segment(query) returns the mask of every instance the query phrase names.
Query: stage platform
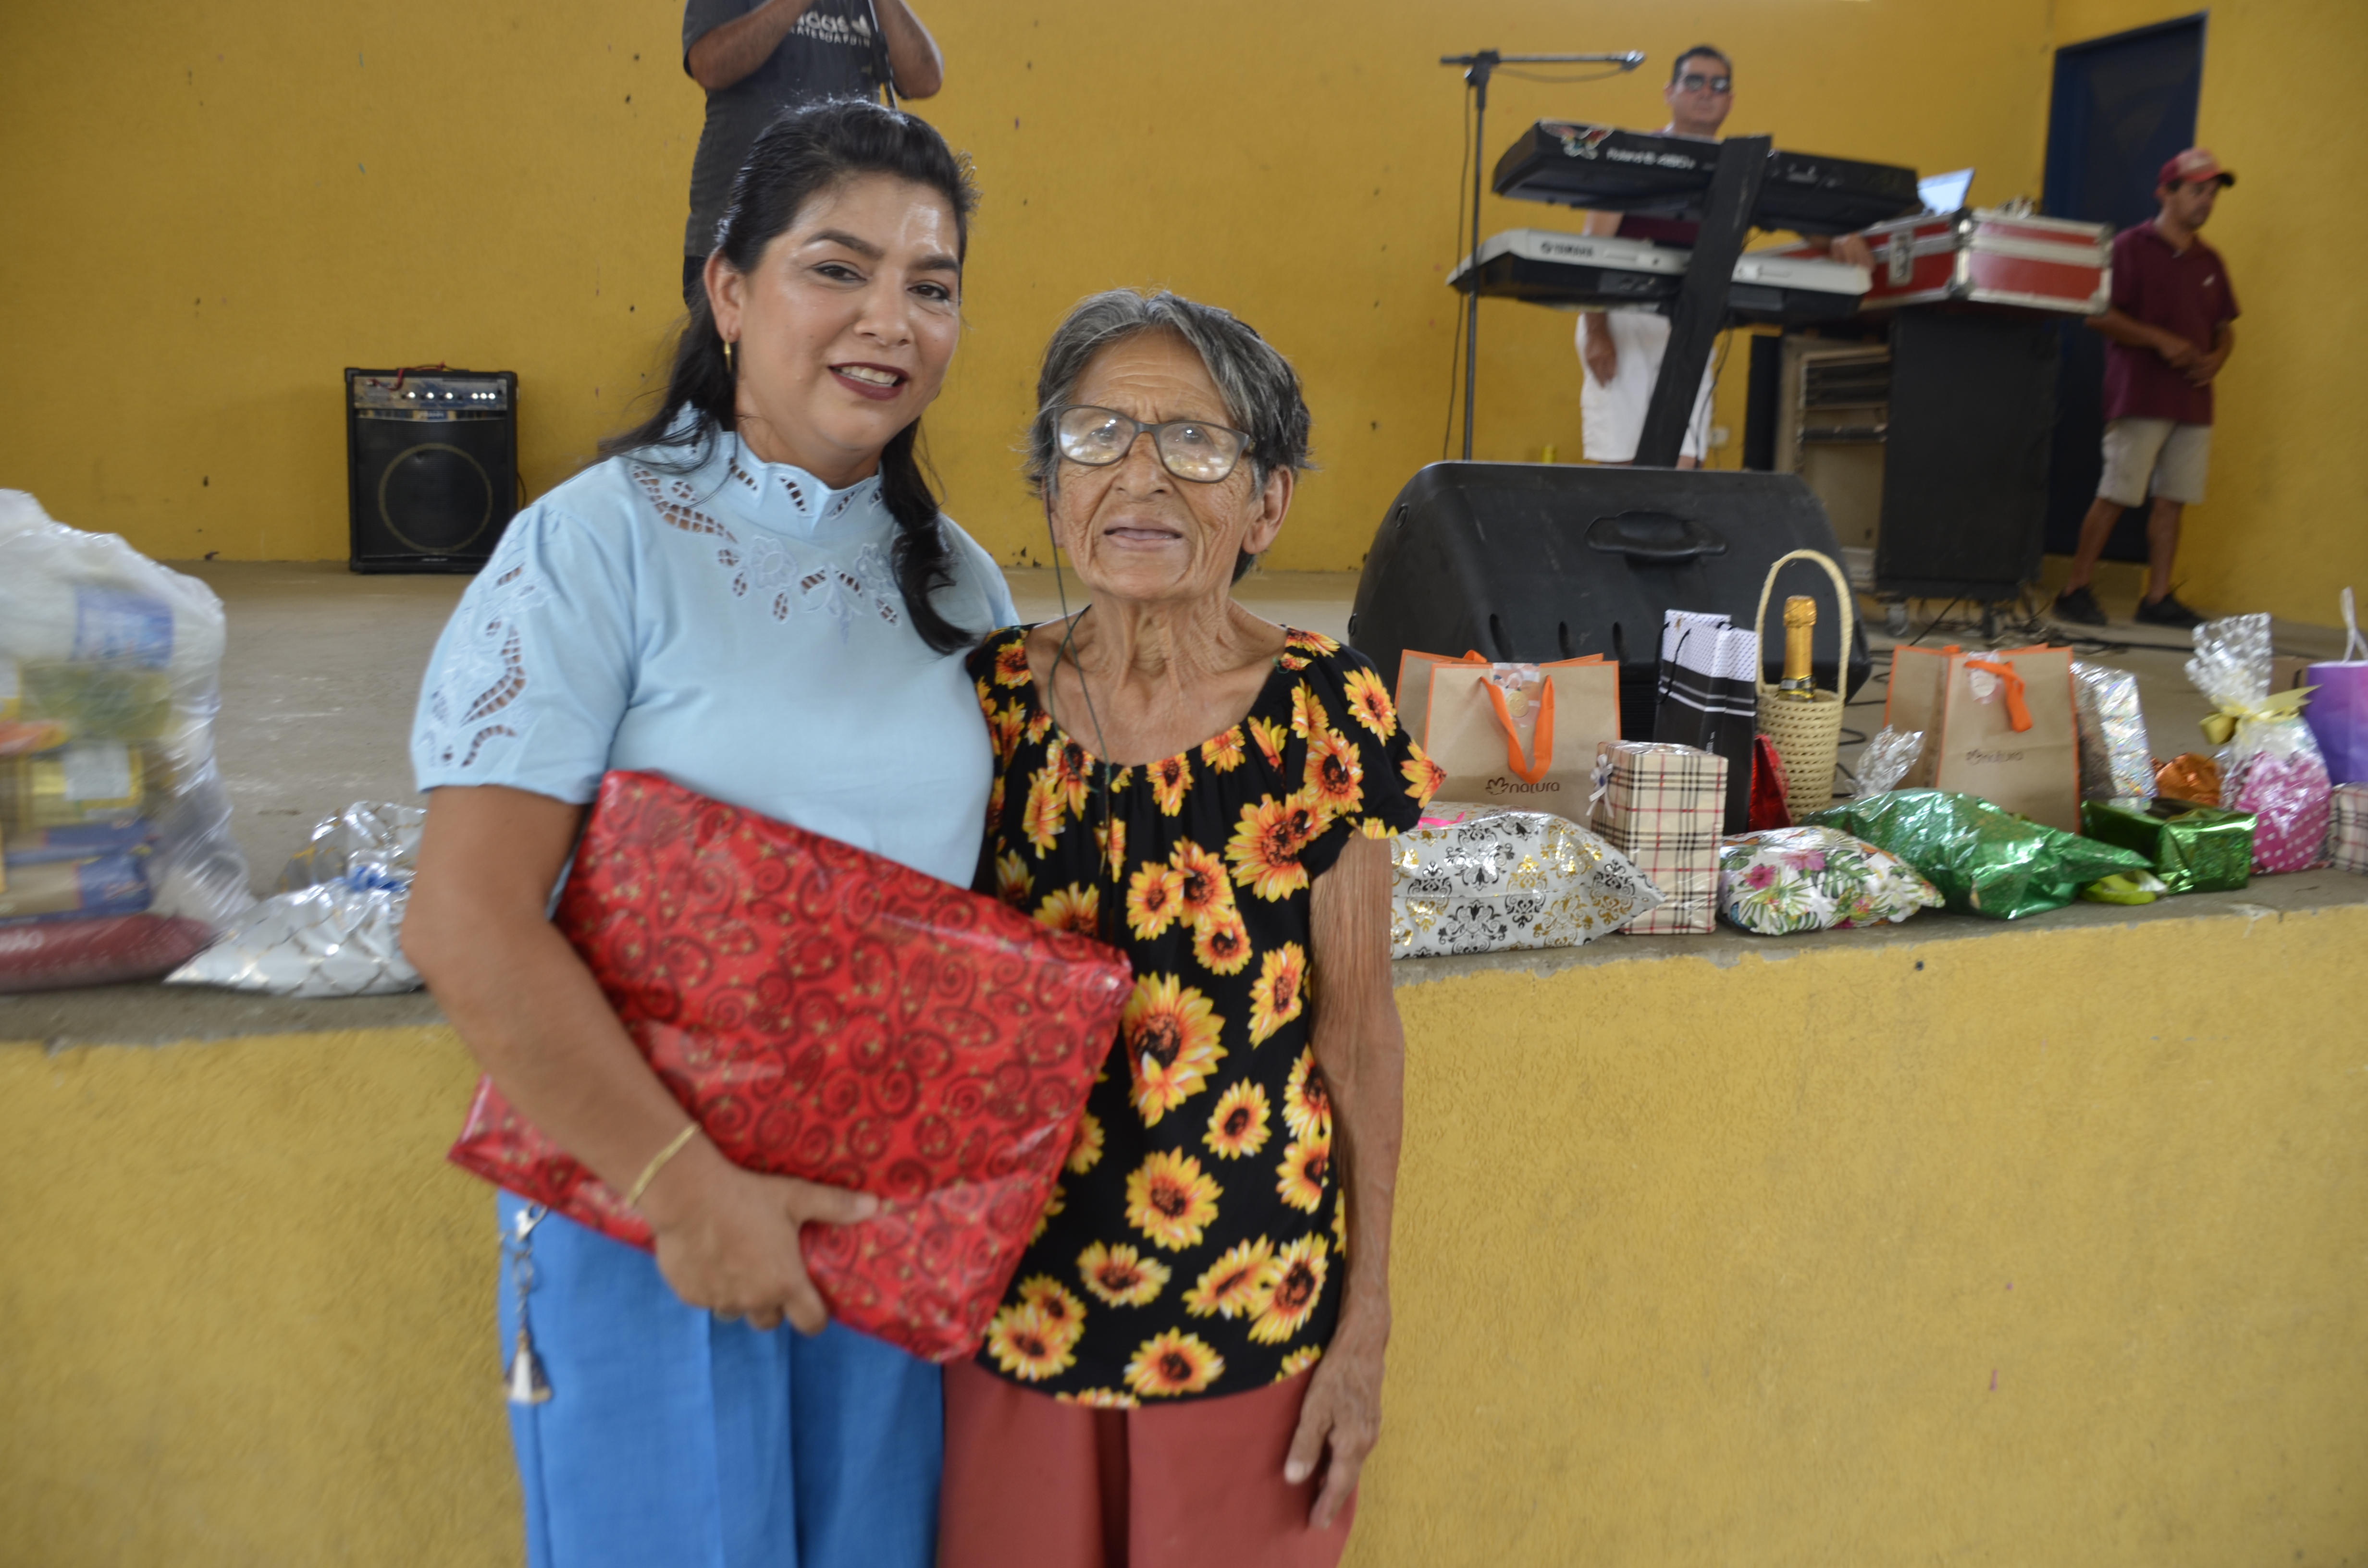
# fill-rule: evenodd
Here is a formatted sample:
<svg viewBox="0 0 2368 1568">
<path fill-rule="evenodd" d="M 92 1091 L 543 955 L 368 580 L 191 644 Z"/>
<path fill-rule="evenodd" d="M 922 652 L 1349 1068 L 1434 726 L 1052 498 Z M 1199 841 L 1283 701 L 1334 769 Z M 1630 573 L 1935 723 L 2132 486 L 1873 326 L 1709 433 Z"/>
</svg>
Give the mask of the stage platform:
<svg viewBox="0 0 2368 1568">
<path fill-rule="evenodd" d="M 2368 1538 L 2368 1371 L 2359 1261 L 2368 1251 L 2368 878 L 2318 871 L 2135 909 L 2085 905 L 2008 925 L 1928 913 L 1898 926 L 1812 937 L 1609 937 L 1573 950 L 1401 962 L 1395 971 L 1409 1045 L 1388 1408 L 1348 1560 L 1351 1565 L 1949 1562 L 2094 1565 L 2336 1560 Z M 441 1162 L 475 1073 L 427 996 L 300 1003 L 156 986 L 0 998 L 0 1560 L 71 1568 L 123 1562 L 512 1564 L 520 1546 L 493 1324 L 495 1241 L 487 1190 Z M 418 666 L 460 585 L 304 567 L 206 568 L 233 608 L 222 746 L 250 858 L 266 883 L 315 816 L 354 799 L 408 799 L 401 739 Z M 1280 619 L 1338 633 L 1349 578 L 1253 577 L 1245 597 Z M 2139 652 L 2148 709 L 2169 733 L 2177 653 Z M 1048 610 L 1049 575 L 1014 574 L 1023 613 Z"/>
</svg>

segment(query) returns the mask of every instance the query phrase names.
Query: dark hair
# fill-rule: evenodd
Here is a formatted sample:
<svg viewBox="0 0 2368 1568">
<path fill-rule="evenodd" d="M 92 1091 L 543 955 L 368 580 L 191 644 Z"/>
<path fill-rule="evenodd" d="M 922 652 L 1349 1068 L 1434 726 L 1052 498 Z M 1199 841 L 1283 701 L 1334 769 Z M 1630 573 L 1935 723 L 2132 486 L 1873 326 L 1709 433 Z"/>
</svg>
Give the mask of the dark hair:
<svg viewBox="0 0 2368 1568">
<path fill-rule="evenodd" d="M 1733 62 L 1722 51 L 1713 46 L 1705 43 L 1692 46 L 1679 53 L 1673 62 L 1670 81 L 1673 85 L 1683 73 L 1684 62 L 1691 58 L 1706 55 L 1718 59 L 1731 78 L 1734 72 Z"/>
<path fill-rule="evenodd" d="M 1251 438 L 1247 453 L 1258 486 L 1278 468 L 1307 469 L 1311 418 L 1298 378 L 1287 359 L 1250 326 L 1228 312 L 1163 290 L 1148 295 L 1122 288 L 1090 296 L 1073 308 L 1049 338 L 1038 382 L 1038 415 L 1031 424 L 1025 474 L 1039 495 L 1057 489 L 1058 460 L 1053 432 L 1053 411 L 1071 400 L 1076 385 L 1095 356 L 1133 336 L 1155 332 L 1172 332 L 1198 354 L 1226 403 L 1227 414 Z M 1256 558 L 1245 551 L 1236 558 L 1234 581 L 1245 574 Z"/>
<path fill-rule="evenodd" d="M 834 99 L 786 109 L 760 134 L 736 176 L 714 247 L 735 270 L 752 272 L 769 243 L 791 228 L 808 202 L 858 177 L 881 174 L 928 187 L 945 198 L 956 222 L 958 256 L 965 253 L 969 220 L 978 199 L 967 168 L 935 129 L 917 118 L 866 99 Z M 601 442 L 603 456 L 635 453 L 662 472 L 687 472 L 707 462 L 723 433 L 736 429 L 734 379 L 703 289 L 694 300 L 677 341 L 662 403 L 646 420 Z M 921 423 L 916 419 L 889 440 L 880 458 L 881 498 L 898 528 L 892 558 L 894 575 L 916 631 L 934 653 L 949 653 L 976 640 L 936 610 L 930 596 L 952 582 L 953 550 L 939 521 L 939 504 L 917 452 Z"/>
</svg>

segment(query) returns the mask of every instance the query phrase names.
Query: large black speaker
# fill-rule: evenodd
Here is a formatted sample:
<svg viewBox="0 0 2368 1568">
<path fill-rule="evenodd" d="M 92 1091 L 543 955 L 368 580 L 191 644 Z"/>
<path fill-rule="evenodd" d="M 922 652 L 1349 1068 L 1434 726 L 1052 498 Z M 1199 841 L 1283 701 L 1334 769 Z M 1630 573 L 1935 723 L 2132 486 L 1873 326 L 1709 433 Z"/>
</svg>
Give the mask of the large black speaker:
<svg viewBox="0 0 2368 1568">
<path fill-rule="evenodd" d="M 1901 310 L 1890 334 L 1892 364 L 1884 464 L 1882 519 L 1875 557 L 1876 585 L 1886 593 L 1989 602 L 2009 599 L 2039 576 L 2046 517 L 2060 332 L 2055 321 L 1965 312 Z"/>
<path fill-rule="evenodd" d="M 508 371 L 347 369 L 346 373 L 348 437 L 350 565 L 355 573 L 472 573 L 484 566 L 518 507 L 516 420 L 517 376 Z"/>
<path fill-rule="evenodd" d="M 1419 470 L 1391 506 L 1366 559 L 1349 625 L 1349 641 L 1395 685 L 1404 650 L 1458 655 L 1474 648 L 1496 661 L 1542 662 L 1600 653 L 1620 663 L 1622 731 L 1631 739 L 1651 738 L 1664 610 L 1719 611 L 1749 627 L 1770 564 L 1790 550 L 1815 549 L 1839 560 L 1830 524 L 1817 497 L 1793 474 L 1442 461 Z M 1838 616 L 1820 615 L 1813 660 L 1818 685 L 1831 687 L 1840 658 Z M 1810 562 L 1786 568 L 1772 604 L 1791 591 L 1831 600 L 1831 581 Z M 1870 664 L 1861 630 L 1849 653 L 1850 690 L 1864 684 Z M 1766 639 L 1767 679 L 1782 678 L 1782 637 Z"/>
</svg>

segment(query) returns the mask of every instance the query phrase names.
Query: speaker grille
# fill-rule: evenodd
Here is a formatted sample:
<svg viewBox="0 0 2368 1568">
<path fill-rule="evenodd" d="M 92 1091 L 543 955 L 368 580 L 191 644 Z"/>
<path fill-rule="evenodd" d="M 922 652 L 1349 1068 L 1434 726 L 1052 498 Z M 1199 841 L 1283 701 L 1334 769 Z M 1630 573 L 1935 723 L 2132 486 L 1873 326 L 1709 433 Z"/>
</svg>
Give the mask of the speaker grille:
<svg viewBox="0 0 2368 1568">
<path fill-rule="evenodd" d="M 516 376 L 509 372 L 369 370 L 347 369 L 351 565 L 356 572 L 474 572 L 488 559 L 517 507 Z"/>
</svg>

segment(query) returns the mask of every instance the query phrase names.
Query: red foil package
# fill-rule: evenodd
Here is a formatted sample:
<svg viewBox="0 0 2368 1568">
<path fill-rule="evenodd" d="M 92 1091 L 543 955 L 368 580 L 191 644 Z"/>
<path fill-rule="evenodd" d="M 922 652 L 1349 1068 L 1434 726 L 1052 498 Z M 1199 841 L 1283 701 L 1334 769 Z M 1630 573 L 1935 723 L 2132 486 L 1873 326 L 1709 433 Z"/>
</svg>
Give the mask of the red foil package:
<svg viewBox="0 0 2368 1568">
<path fill-rule="evenodd" d="M 806 1267 L 835 1319 L 936 1362 L 973 1354 L 1048 1200 L 1133 984 L 1126 958 L 1096 940 L 1046 928 L 997 903 L 845 844 L 720 803 L 651 774 L 613 772 L 604 778 L 555 917 L 661 1080 L 725 1155 L 745 1167 L 871 1193 L 882 1203 L 874 1219 L 848 1227 L 809 1225 L 802 1240 Z M 630 1244 L 650 1248 L 652 1232 L 619 1194 L 526 1122 L 486 1079 L 450 1159 L 505 1188 Z"/>
</svg>

